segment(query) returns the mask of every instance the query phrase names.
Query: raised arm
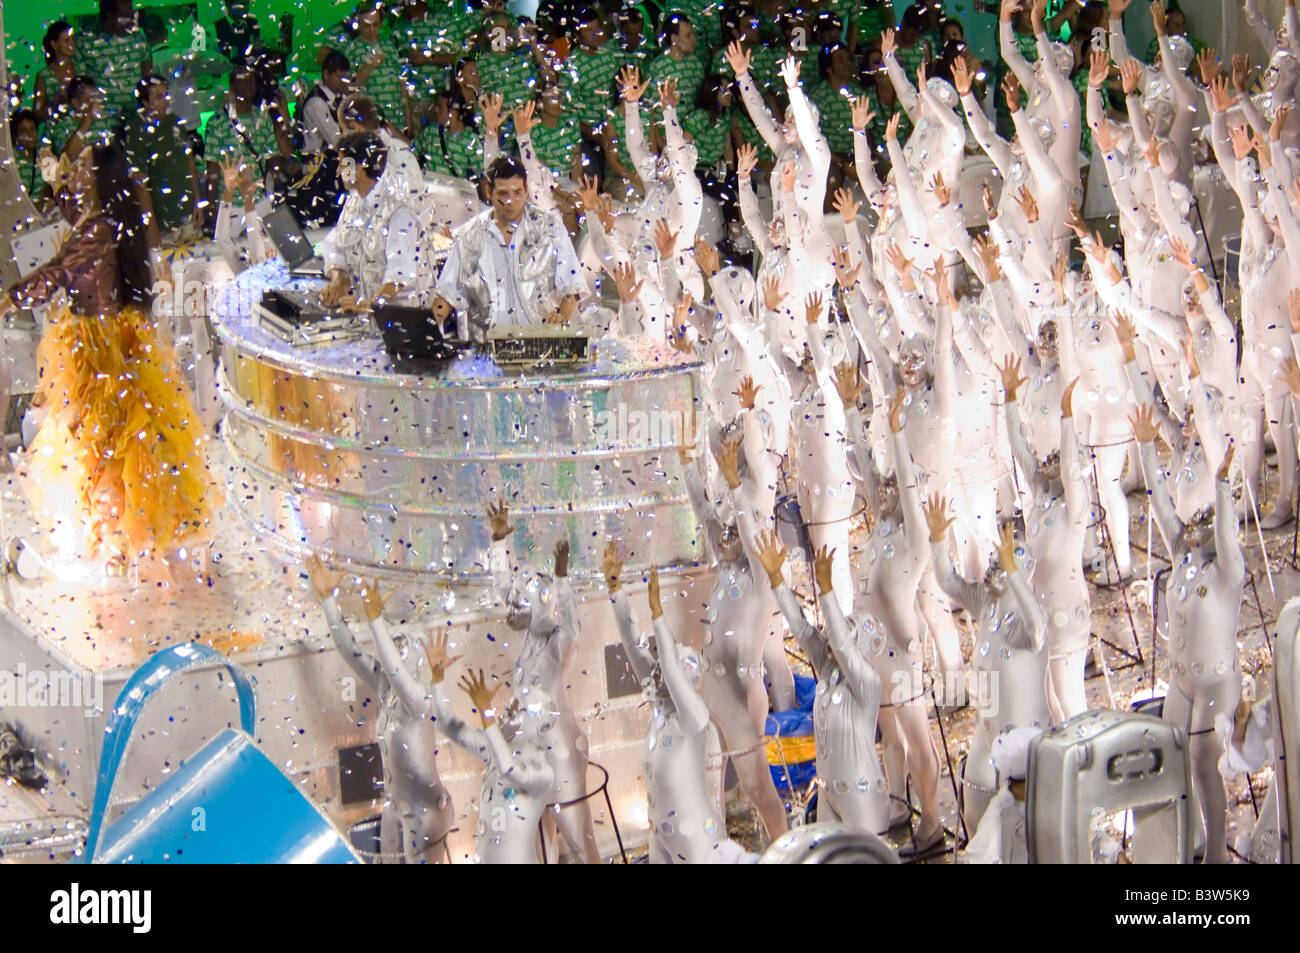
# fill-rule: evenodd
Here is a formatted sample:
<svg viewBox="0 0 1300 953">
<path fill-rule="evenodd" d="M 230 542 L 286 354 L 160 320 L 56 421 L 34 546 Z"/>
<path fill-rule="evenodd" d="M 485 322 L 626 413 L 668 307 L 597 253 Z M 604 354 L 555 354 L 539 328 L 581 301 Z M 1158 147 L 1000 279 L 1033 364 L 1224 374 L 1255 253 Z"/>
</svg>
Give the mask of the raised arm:
<svg viewBox="0 0 1300 953">
<path fill-rule="evenodd" d="M 999 21 L 999 50 L 1002 58 L 1025 89 L 1032 89 L 1036 81 L 1032 67 L 1020 52 L 1015 42 L 1014 29 L 1012 22 L 1012 15 L 1015 5 L 1011 0 L 1003 0 Z"/>
<path fill-rule="evenodd" d="M 1215 534 L 1216 542 L 1216 558 L 1228 576 L 1234 579 L 1243 579 L 1246 569 L 1244 557 L 1238 537 L 1239 527 L 1229 478 L 1233 451 L 1231 445 L 1216 474 Z"/>
<path fill-rule="evenodd" d="M 727 58 L 736 76 L 742 100 L 753 124 L 774 156 L 779 155 L 785 147 L 784 138 L 778 125 L 772 116 L 749 70 L 750 54 L 742 49 L 738 43 L 734 42 L 727 49 Z"/>
<path fill-rule="evenodd" d="M 820 604 L 822 608 L 827 639 L 835 660 L 858 704 L 867 707 L 879 702 L 881 690 L 880 677 L 854 642 L 852 628 L 843 613 L 831 587 L 832 554 L 824 549 L 817 554 L 815 569 L 821 577 L 820 592 Z"/>
<path fill-rule="evenodd" d="M 897 59 L 893 45 L 893 30 L 888 30 L 884 35 L 886 40 L 882 41 L 883 61 L 888 75 L 897 95 L 898 100 L 911 123 L 915 124 L 918 120 L 917 106 L 918 102 L 918 93 Z"/>
<path fill-rule="evenodd" d="M 1134 426 L 1134 433 L 1139 443 L 1141 458 L 1149 491 L 1152 513 L 1170 554 L 1175 552 L 1183 529 L 1165 481 L 1165 475 L 1159 464 L 1154 447 L 1154 438 L 1157 431 L 1154 421 L 1154 408 L 1149 404 L 1138 405 L 1136 418 L 1130 418 Z"/>
<path fill-rule="evenodd" d="M 819 183 L 822 196 L 824 196 L 826 179 L 831 163 L 831 153 L 826 139 L 820 129 L 818 121 L 814 116 L 811 104 L 799 81 L 799 61 L 791 55 L 782 66 L 782 74 L 786 84 L 790 106 L 801 144 L 808 158 L 811 169 L 810 176 L 814 183 Z M 815 208 L 820 211 L 822 203 L 818 201 Z"/>
<path fill-rule="evenodd" d="M 648 596 L 653 623 L 655 642 L 660 663 L 660 675 L 671 697 L 678 716 L 687 732 L 692 735 L 706 730 L 710 721 L 709 711 L 695 686 L 685 670 L 680 650 L 673 633 L 663 615 L 660 598 L 657 568 L 652 567 L 649 576 Z"/>
<path fill-rule="evenodd" d="M 961 98 L 964 113 L 970 128 L 977 142 L 997 168 L 1004 181 L 1010 176 L 1015 157 L 1008 142 L 1000 137 L 973 94 L 968 91 Z"/>
</svg>

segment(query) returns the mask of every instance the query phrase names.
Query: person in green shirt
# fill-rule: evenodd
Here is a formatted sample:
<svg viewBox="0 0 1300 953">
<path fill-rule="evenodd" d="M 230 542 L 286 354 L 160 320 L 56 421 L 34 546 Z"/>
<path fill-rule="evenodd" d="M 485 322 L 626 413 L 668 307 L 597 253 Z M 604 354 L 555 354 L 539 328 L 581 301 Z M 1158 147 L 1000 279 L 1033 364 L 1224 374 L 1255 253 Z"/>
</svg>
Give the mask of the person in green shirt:
<svg viewBox="0 0 1300 953">
<path fill-rule="evenodd" d="M 715 0 L 672 0 L 663 7 L 668 15 L 680 14 L 689 18 L 695 27 L 698 41 L 705 47 L 710 49 L 718 46 L 722 43 L 723 29 L 721 12 L 725 4 Z"/>
<path fill-rule="evenodd" d="M 895 35 L 895 56 L 908 77 L 913 77 L 921 65 L 933 58 L 934 52 L 925 38 L 926 16 L 920 4 L 914 4 L 904 11 L 901 23 Z"/>
<path fill-rule="evenodd" d="M 188 222 L 197 227 L 202 225 L 203 210 L 199 201 L 201 188 L 190 135 L 180 118 L 168 112 L 169 98 L 167 83 L 159 77 L 151 77 L 141 81 L 138 96 L 141 107 L 125 125 L 122 140 L 123 150 L 139 181 L 147 189 L 152 201 L 152 212 L 158 231 L 167 232 L 180 228 Z"/>
<path fill-rule="evenodd" d="M 608 90 L 621 69 L 634 62 L 634 58 L 622 50 L 616 41 L 612 40 L 604 24 L 593 9 L 579 14 L 575 33 L 576 45 L 565 62 L 562 81 L 567 88 L 571 99 L 573 112 L 588 129 L 594 129 L 603 119 L 608 107 Z"/>
<path fill-rule="evenodd" d="M 711 74 L 704 79 L 692 110 L 686 111 L 679 108 L 683 130 L 689 135 L 697 150 L 697 169 L 701 176 L 715 175 L 723 163 L 734 165 L 735 140 L 741 136 L 734 107 L 736 93 L 734 80 L 729 75 Z"/>
<path fill-rule="evenodd" d="M 475 127 L 474 111 L 462 104 L 453 106 L 450 95 L 443 93 L 434 102 L 431 121 L 426 124 L 416 139 L 413 148 L 424 170 L 473 181 L 482 176 L 484 161 L 484 140 Z"/>
<path fill-rule="evenodd" d="M 444 0 L 432 11 L 427 0 L 404 0 L 401 17 L 393 31 L 394 42 L 405 60 L 404 81 L 415 99 L 432 100 L 446 90 L 452 67 L 468 47 L 470 39 L 481 24 L 481 13 L 463 0 L 457 3 Z"/>
<path fill-rule="evenodd" d="M 236 66 L 231 75 L 229 92 L 224 106 L 211 117 L 204 131 L 206 170 L 210 183 L 221 182 L 220 162 L 233 156 L 263 173 L 283 159 L 293 156 L 286 126 L 278 116 L 258 102 L 256 76 L 248 66 Z"/>
<path fill-rule="evenodd" d="M 512 26 L 512 19 L 508 13 L 494 13 L 486 29 L 487 47 L 476 58 L 483 92 L 501 94 L 507 110 L 534 99 L 537 78 L 536 66 L 531 48 L 526 44 L 521 44 Z"/>
<path fill-rule="evenodd" d="M 104 106 L 102 93 L 93 78 L 79 75 L 68 84 L 69 103 L 47 126 L 42 145 L 57 155 L 66 155 L 70 161 L 76 159 L 84 148 L 113 142 L 119 124 Z"/>
<path fill-rule="evenodd" d="M 743 7 L 726 12 L 724 23 L 726 45 L 714 52 L 711 68 L 714 73 L 727 75 L 730 70 L 726 52 L 732 42 L 737 43 L 750 56 L 749 65 L 750 73 L 759 89 L 765 97 L 785 88 L 779 80 L 779 53 L 775 44 L 765 43 L 762 36 L 760 19 L 752 8 Z"/>
<path fill-rule="evenodd" d="M 582 135 L 578 119 L 571 114 L 566 114 L 563 92 L 558 85 L 551 85 L 539 91 L 536 96 L 537 115 L 530 130 L 530 137 L 534 152 L 540 162 L 552 171 L 556 177 L 569 177 L 576 182 L 581 181 L 581 153 Z"/>
<path fill-rule="evenodd" d="M 34 110 L 40 122 L 48 121 L 59 109 L 67 104 L 67 86 L 77 74 L 77 45 L 73 30 L 68 22 L 61 20 L 49 26 L 43 40 L 43 47 L 46 57 L 46 66 L 36 75 L 34 83 Z"/>
<path fill-rule="evenodd" d="M 38 117 L 36 111 L 25 109 L 14 113 L 10 121 L 11 140 L 13 145 L 13 155 L 22 187 L 38 208 L 44 208 L 48 205 L 49 191 L 41 173 L 39 157 L 40 138 Z"/>
<path fill-rule="evenodd" d="M 135 87 L 139 80 L 152 74 L 152 64 L 148 41 L 136 25 L 132 0 L 100 0 L 100 30 L 82 34 L 77 44 L 78 72 L 93 78 L 104 92 L 106 111 L 114 119 L 125 118 L 136 109 Z"/>
<path fill-rule="evenodd" d="M 687 102 L 693 103 L 698 95 L 705 73 L 704 63 L 696 53 L 697 39 L 694 25 L 688 16 L 681 14 L 673 14 L 665 22 L 662 29 L 662 40 L 666 46 L 666 51 L 652 61 L 649 71 L 650 82 L 657 88 L 670 76 L 674 78 L 679 95 Z"/>
<path fill-rule="evenodd" d="M 385 120 L 400 129 L 408 129 L 411 124 L 409 96 L 401 77 L 402 59 L 392 35 L 380 34 L 383 23 L 382 10 L 377 3 L 369 2 L 359 6 L 352 23 L 356 35 L 344 45 L 341 51 L 354 67 L 354 87 L 375 102 Z"/>
<path fill-rule="evenodd" d="M 866 95 L 866 91 L 857 81 L 857 68 L 852 55 L 845 45 L 836 44 L 822 49 L 818 59 L 819 71 L 823 81 L 812 88 L 808 97 L 817 105 L 820 115 L 820 125 L 831 151 L 839 162 L 853 162 L 852 100 Z"/>
</svg>

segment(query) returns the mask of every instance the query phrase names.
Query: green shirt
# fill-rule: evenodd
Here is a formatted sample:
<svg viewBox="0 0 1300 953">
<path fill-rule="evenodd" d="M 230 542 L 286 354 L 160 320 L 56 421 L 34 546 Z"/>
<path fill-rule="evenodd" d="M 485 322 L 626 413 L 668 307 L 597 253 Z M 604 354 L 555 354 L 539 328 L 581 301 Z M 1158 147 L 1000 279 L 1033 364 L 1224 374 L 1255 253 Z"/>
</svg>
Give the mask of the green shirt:
<svg viewBox="0 0 1300 953">
<path fill-rule="evenodd" d="M 692 110 L 679 117 L 684 131 L 690 134 L 698 154 L 697 167 L 714 167 L 723 157 L 727 141 L 732 126 L 733 112 L 728 109 L 716 117 L 703 110 Z"/>
<path fill-rule="evenodd" d="M 752 48 L 749 71 L 760 91 L 773 92 L 784 89 L 784 82 L 780 77 L 780 56 L 776 47 L 769 44 L 759 44 Z M 712 72 L 731 79 L 735 75 L 726 57 L 726 49 L 720 49 L 713 55 Z"/>
<path fill-rule="evenodd" d="M 677 89 L 682 102 L 693 107 L 705 74 L 704 62 L 696 55 L 688 55 L 678 62 L 666 53 L 656 58 L 651 64 L 649 72 L 651 87 L 647 89 L 646 96 L 657 102 L 660 84 L 670 77 L 675 78 Z"/>
<path fill-rule="evenodd" d="M 504 108 L 507 112 L 514 106 L 521 105 L 535 98 L 536 74 L 533 61 L 527 53 L 514 50 L 499 54 L 489 50 L 479 54 L 477 61 L 481 78 L 482 92 L 487 93 L 500 93 L 504 100 Z"/>
<path fill-rule="evenodd" d="M 820 114 L 820 127 L 832 152 L 841 155 L 851 155 L 853 151 L 852 100 L 865 95 L 866 91 L 856 83 L 850 82 L 841 87 L 823 81 L 811 90 L 809 97 L 817 107 Z"/>
<path fill-rule="evenodd" d="M 134 29 L 120 35 L 110 35 L 96 31 L 80 34 L 77 41 L 77 71 L 94 79 L 104 91 L 106 105 L 113 114 L 124 118 L 134 113 L 137 107 L 136 88 L 143 76 L 143 64 L 151 58 L 146 38 L 141 31 Z"/>
<path fill-rule="evenodd" d="M 554 129 L 547 128 L 540 120 L 531 130 L 530 136 L 534 151 L 540 162 L 558 176 L 568 176 L 571 170 L 574 151 L 580 147 L 582 139 L 579 123 L 574 117 L 562 117 Z"/>
<path fill-rule="evenodd" d="M 573 110 L 581 121 L 593 127 L 599 124 L 608 109 L 617 77 L 622 68 L 635 62 L 631 55 L 621 50 L 615 41 L 609 41 L 591 54 L 577 47 L 566 61 L 561 78 L 571 100 Z"/>
<path fill-rule="evenodd" d="M 383 60 L 372 72 L 359 90 L 374 101 L 382 117 L 399 128 L 405 127 L 406 121 L 401 72 L 404 61 L 392 36 L 381 34 L 377 43 L 370 44 L 358 37 L 345 44 L 342 51 L 349 61 L 354 78 L 360 71 L 367 60 L 377 53 L 383 53 Z"/>
<path fill-rule="evenodd" d="M 205 128 L 205 160 L 211 162 L 217 162 L 234 155 L 258 169 L 267 157 L 279 154 L 278 143 L 272 118 L 262 110 L 256 110 L 244 116 L 235 116 L 232 120 L 233 108 L 225 108 L 214 114 Z"/>
<path fill-rule="evenodd" d="M 147 119 L 138 112 L 127 124 L 122 139 L 123 148 L 129 161 L 143 176 L 152 196 L 154 211 L 160 229 L 166 231 L 180 227 L 187 221 L 194 204 L 193 181 L 190 176 L 190 162 L 193 154 L 190 137 L 181 120 L 176 116 L 168 115 L 157 121 Z"/>
<path fill-rule="evenodd" d="M 467 178 L 471 173 L 478 174 L 483 170 L 483 140 L 473 129 L 466 127 L 456 133 L 445 131 L 441 133 L 437 123 L 428 123 L 414 142 L 414 148 L 426 170 L 460 178 Z"/>
<path fill-rule="evenodd" d="M 722 28 L 720 15 L 721 7 L 719 0 L 673 0 L 665 6 L 665 20 L 674 13 L 683 13 L 689 18 L 696 31 L 697 41 L 697 53 L 707 48 L 713 48 L 722 44 Z"/>
<path fill-rule="evenodd" d="M 13 156 L 22 186 L 29 196 L 34 200 L 38 198 L 45 186 L 36 151 L 29 155 L 23 155 L 15 145 Z"/>
<path fill-rule="evenodd" d="M 399 20 L 393 32 L 393 39 L 404 60 L 412 49 L 431 55 L 465 55 L 472 35 L 482 25 L 482 10 L 473 10 L 463 1 L 457 6 L 431 4 L 425 19 L 417 21 Z M 435 96 L 447 89 L 450 80 L 451 67 L 429 64 L 417 67 L 405 61 L 403 72 L 404 80 L 417 96 Z M 360 64 L 351 64 L 354 71 Z"/>
<path fill-rule="evenodd" d="M 895 57 L 902 68 L 908 80 L 915 86 L 918 68 L 928 60 L 929 50 L 926 42 L 923 38 L 910 48 L 898 47 L 895 51 Z"/>
<path fill-rule="evenodd" d="M 79 117 L 69 110 L 64 110 L 58 116 L 47 124 L 42 140 L 42 145 L 46 146 L 57 155 L 62 153 L 79 126 Z M 83 137 L 84 147 L 109 144 L 116 138 L 115 131 L 117 120 L 113 117 L 102 113 L 98 118 L 94 119 Z"/>
</svg>

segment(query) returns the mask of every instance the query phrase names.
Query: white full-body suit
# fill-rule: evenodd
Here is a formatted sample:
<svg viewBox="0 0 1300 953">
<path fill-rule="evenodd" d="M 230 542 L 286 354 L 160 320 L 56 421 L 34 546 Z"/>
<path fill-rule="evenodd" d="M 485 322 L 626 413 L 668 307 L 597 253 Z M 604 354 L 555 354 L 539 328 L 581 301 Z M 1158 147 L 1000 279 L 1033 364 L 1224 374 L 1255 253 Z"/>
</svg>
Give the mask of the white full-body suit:
<svg viewBox="0 0 1300 953">
<path fill-rule="evenodd" d="M 455 819 L 450 795 L 440 777 L 436 763 L 437 737 L 434 722 L 435 713 L 427 692 L 410 673 L 381 618 L 370 624 L 378 658 L 372 657 L 362 650 L 332 595 L 321 601 L 332 637 L 340 655 L 365 686 L 377 696 L 376 732 L 384 771 L 384 805 L 381 826 L 381 848 L 384 854 L 397 853 L 400 824 L 400 849 L 406 863 L 437 862 L 443 857 L 445 838 Z"/>
</svg>

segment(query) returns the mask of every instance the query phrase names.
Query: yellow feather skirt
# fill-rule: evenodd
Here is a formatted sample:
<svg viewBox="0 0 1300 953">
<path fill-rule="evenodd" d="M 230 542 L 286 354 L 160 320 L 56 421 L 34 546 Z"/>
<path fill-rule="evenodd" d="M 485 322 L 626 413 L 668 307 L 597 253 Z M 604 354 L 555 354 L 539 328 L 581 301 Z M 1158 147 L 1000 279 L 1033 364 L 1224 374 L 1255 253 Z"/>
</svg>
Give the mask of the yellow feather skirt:
<svg viewBox="0 0 1300 953">
<path fill-rule="evenodd" d="M 28 452 L 26 490 L 38 517 L 60 546 L 89 557 L 166 550 L 201 533 L 221 499 L 206 462 L 207 437 L 170 347 L 158 339 L 156 323 L 139 308 L 127 307 L 116 316 L 84 317 L 66 307 L 53 311 L 38 350 L 40 381 L 37 399 L 48 411 Z"/>
</svg>

